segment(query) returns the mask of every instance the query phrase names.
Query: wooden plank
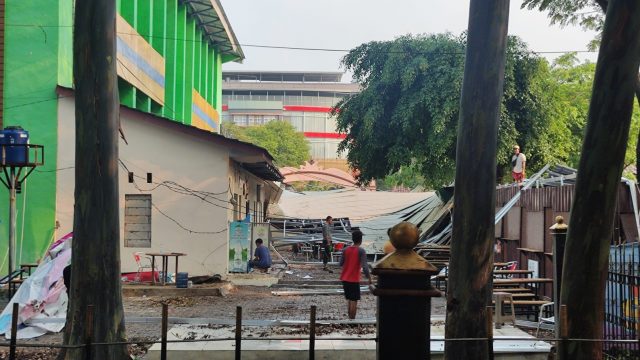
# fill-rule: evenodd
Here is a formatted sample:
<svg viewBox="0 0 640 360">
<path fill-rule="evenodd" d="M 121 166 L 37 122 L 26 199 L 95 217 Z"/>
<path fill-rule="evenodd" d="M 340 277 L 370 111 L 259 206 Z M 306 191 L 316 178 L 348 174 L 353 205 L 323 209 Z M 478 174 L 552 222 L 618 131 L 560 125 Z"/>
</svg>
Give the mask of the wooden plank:
<svg viewBox="0 0 640 360">
<path fill-rule="evenodd" d="M 533 300 L 534 297 L 535 299 L 535 294 L 531 293 L 512 293 L 511 295 L 514 300 L 520 300 L 529 299 Z"/>
<path fill-rule="evenodd" d="M 524 252 L 537 253 L 542 253 L 545 251 L 541 250 L 534 249 L 528 248 L 516 248 L 519 250 Z"/>
<path fill-rule="evenodd" d="M 549 301 L 543 300 L 513 300 L 514 307 L 515 306 L 540 306 L 549 303 Z M 504 300 L 504 303 L 509 304 L 512 302 L 509 300 Z M 491 302 L 495 304 L 495 301 Z"/>
<path fill-rule="evenodd" d="M 504 275 L 515 274 L 531 274 L 534 272 L 531 270 L 515 269 L 517 270 L 494 270 L 493 273 L 496 274 Z"/>
<path fill-rule="evenodd" d="M 494 292 L 503 292 L 514 293 L 529 292 L 532 290 L 527 288 L 522 288 L 518 287 L 520 288 L 494 288 Z"/>
<path fill-rule="evenodd" d="M 524 284 L 547 283 L 552 283 L 553 281 L 552 279 L 546 278 L 513 278 L 511 279 L 494 279 L 493 284 L 494 282 L 494 286 L 497 285 L 505 285 Z"/>
</svg>

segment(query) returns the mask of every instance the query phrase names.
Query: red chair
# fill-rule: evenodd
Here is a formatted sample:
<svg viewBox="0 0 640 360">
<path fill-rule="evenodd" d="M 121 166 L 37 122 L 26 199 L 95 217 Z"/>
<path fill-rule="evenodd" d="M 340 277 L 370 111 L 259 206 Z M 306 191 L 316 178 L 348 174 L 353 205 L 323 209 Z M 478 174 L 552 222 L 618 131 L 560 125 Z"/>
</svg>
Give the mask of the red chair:
<svg viewBox="0 0 640 360">
<path fill-rule="evenodd" d="M 158 275 L 158 271 L 157 267 L 152 267 L 151 261 L 150 257 L 146 256 L 141 252 L 134 252 L 133 255 L 136 263 L 138 267 L 134 280 L 136 282 L 142 282 L 142 274 L 146 268 L 147 269 L 151 270 L 150 282 L 155 276 L 158 280 L 159 279 Z M 146 263 L 143 263 L 143 256 L 145 260 L 146 258 Z"/>
</svg>

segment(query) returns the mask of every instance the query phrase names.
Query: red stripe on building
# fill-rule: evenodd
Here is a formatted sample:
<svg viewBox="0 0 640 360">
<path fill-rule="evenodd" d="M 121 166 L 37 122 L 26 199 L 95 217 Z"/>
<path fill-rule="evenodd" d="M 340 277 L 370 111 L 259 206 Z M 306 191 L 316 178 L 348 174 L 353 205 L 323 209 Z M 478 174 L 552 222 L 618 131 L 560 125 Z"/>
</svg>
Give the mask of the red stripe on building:
<svg viewBox="0 0 640 360">
<path fill-rule="evenodd" d="M 311 106 L 284 106 L 284 110 L 286 111 L 290 111 L 311 112 L 317 112 L 328 113 L 331 111 L 331 107 Z"/>
<path fill-rule="evenodd" d="M 304 136 L 308 138 L 319 138 L 338 139 L 342 139 L 346 138 L 346 134 L 334 133 L 313 132 L 304 132 Z"/>
</svg>

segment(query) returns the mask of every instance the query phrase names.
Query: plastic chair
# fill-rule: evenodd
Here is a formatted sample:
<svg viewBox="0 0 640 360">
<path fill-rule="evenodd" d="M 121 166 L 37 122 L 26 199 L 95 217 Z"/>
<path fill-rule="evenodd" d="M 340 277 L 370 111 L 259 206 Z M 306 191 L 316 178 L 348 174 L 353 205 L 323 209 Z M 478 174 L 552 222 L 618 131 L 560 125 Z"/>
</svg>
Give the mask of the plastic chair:
<svg viewBox="0 0 640 360">
<path fill-rule="evenodd" d="M 543 323 L 555 325 L 555 318 L 553 315 L 550 317 L 544 317 L 545 312 L 545 308 L 549 307 L 553 310 L 554 301 L 549 303 L 547 303 L 540 306 L 540 312 L 538 318 L 538 324 L 536 332 L 536 337 L 538 337 L 538 335 L 540 328 Z"/>
<path fill-rule="evenodd" d="M 152 278 L 155 277 L 158 272 L 157 267 L 152 267 L 151 258 L 147 256 L 140 252 L 134 252 L 133 255 L 136 263 L 138 267 L 135 278 L 135 282 L 141 282 L 141 274 L 145 268 L 151 270 L 152 274 L 151 273 Z M 143 257 L 147 260 L 147 264 L 143 264 Z"/>
<path fill-rule="evenodd" d="M 495 299 L 495 312 L 494 321 L 497 329 L 501 328 L 502 325 L 507 321 L 512 322 L 513 326 L 516 326 L 515 310 L 513 302 L 513 296 L 511 293 L 501 292 L 494 292 L 493 296 Z M 503 309 L 504 301 L 508 301 L 511 308 L 511 314 L 504 314 Z"/>
<path fill-rule="evenodd" d="M 306 261 L 310 261 L 309 260 L 310 255 L 313 255 L 313 250 L 311 246 L 307 244 L 303 244 L 300 248 L 301 248 L 301 253 L 306 257 Z"/>
<path fill-rule="evenodd" d="M 342 256 L 342 251 L 335 251 L 331 253 L 332 262 L 340 262 L 340 260 Z"/>
</svg>

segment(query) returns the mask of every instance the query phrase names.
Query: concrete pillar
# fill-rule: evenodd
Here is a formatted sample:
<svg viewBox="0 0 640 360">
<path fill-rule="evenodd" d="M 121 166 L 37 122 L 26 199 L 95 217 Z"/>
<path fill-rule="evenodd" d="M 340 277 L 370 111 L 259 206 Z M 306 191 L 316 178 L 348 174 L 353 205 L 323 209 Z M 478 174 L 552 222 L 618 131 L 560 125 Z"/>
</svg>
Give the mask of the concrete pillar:
<svg viewBox="0 0 640 360">
<path fill-rule="evenodd" d="M 549 228 L 553 239 L 553 289 L 554 311 L 554 315 L 556 319 L 559 319 L 560 300 L 560 293 L 562 276 L 565 245 L 568 226 L 565 224 L 562 216 L 555 217 L 556 223 Z M 559 334 L 560 321 L 555 321 L 555 335 Z"/>
<path fill-rule="evenodd" d="M 382 360 L 401 359 L 430 359 L 430 315 L 431 297 L 439 297 L 443 294 L 431 286 L 430 276 L 437 274 L 438 269 L 412 250 L 418 242 L 419 233 L 416 226 L 407 222 L 403 222 L 393 227 L 390 232 L 391 242 L 396 250 L 383 258 L 373 266 L 373 274 L 377 275 L 377 286 L 372 286 L 372 292 L 377 298 L 377 359 Z"/>
</svg>

